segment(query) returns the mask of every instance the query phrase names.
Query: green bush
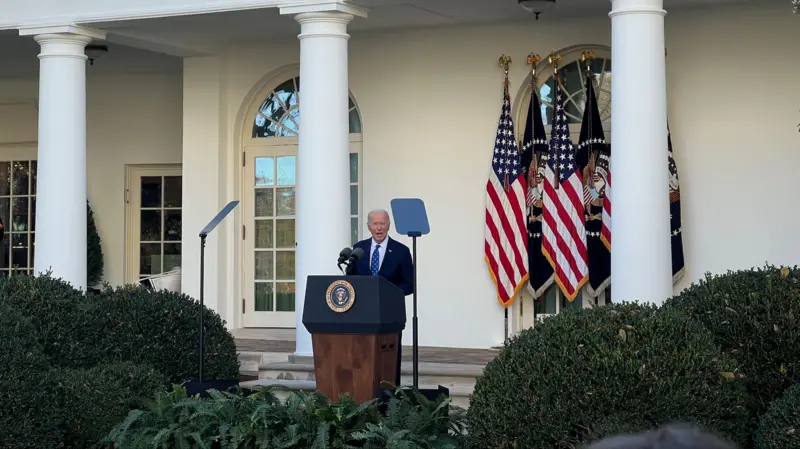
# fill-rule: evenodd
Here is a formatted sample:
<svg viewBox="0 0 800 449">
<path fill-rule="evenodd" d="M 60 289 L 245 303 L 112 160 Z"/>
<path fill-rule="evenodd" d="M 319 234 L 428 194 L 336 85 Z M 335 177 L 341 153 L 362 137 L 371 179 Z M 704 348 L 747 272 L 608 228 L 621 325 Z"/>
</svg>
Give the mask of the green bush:
<svg viewBox="0 0 800 449">
<path fill-rule="evenodd" d="M 179 384 L 198 377 L 199 350 L 199 330 L 200 304 L 186 295 L 167 291 L 152 292 L 138 286 L 127 286 L 116 288 L 107 287 L 93 297 L 97 325 L 101 331 L 94 341 L 91 350 L 111 360 L 129 360 L 139 364 L 147 364 L 164 374 L 169 382 Z M 234 339 L 219 315 L 205 307 L 204 312 L 205 346 L 204 378 L 209 379 L 239 379 L 239 366 Z"/>
<path fill-rule="evenodd" d="M 102 280 L 104 269 L 104 264 L 101 240 L 98 232 L 94 218 L 94 213 L 87 201 L 87 284 L 90 288 Z"/>
<path fill-rule="evenodd" d="M 144 400 L 150 398 L 162 389 L 165 381 L 162 375 L 150 367 L 137 365 L 130 362 L 122 362 L 85 369 L 61 369 L 53 370 L 48 374 L 46 382 L 52 384 L 55 393 L 52 397 L 63 411 L 62 424 L 65 430 L 62 443 L 65 447 L 78 448 L 90 448 L 98 446 L 105 436 L 134 409 L 142 406 Z"/>
<path fill-rule="evenodd" d="M 569 310 L 546 320 L 510 341 L 477 381 L 468 413 L 471 446 L 478 448 L 572 448 L 609 434 L 636 432 L 674 421 L 688 422 L 720 433 L 739 443 L 747 442 L 749 434 L 748 416 L 745 407 L 749 399 L 736 375 L 737 363 L 722 355 L 711 334 L 695 321 L 675 310 L 658 311 L 655 307 L 629 304 L 580 310 Z"/>
<path fill-rule="evenodd" d="M 320 393 L 293 392 L 283 403 L 268 389 L 249 396 L 211 391 L 211 399 L 189 398 L 182 387 L 177 387 L 170 393 L 159 394 L 147 410 L 132 411 L 107 437 L 106 443 L 114 442 L 116 449 L 161 449 L 180 447 L 227 447 L 241 449 L 269 448 L 274 449 L 349 449 L 359 447 L 370 449 L 459 449 L 465 447 L 463 412 L 450 408 L 449 398 L 430 402 L 420 395 L 409 396 L 401 395 L 390 400 L 387 416 L 383 417 L 377 411 L 374 403 L 357 404 L 347 396 L 334 403 Z"/>
<path fill-rule="evenodd" d="M 48 385 L 40 385 L 41 379 L 47 367 L 46 359 L 35 336 L 34 326 L 19 310 L 9 304 L 0 302 L 0 447 L 7 449 L 36 449 L 57 447 L 61 437 L 59 419 L 61 412 L 53 401 L 47 390 Z"/>
<path fill-rule="evenodd" d="M 762 417 L 755 438 L 755 449 L 800 449 L 800 384 L 796 384 L 784 392 L 782 396 L 776 400 Z"/>
<path fill-rule="evenodd" d="M 0 303 L 8 304 L 23 312 L 30 320 L 34 328 L 37 339 L 47 359 L 47 363 L 54 367 L 89 368 L 103 361 L 104 357 L 103 353 L 92 350 L 94 341 L 102 336 L 104 330 L 97 326 L 97 318 L 93 307 L 83 294 L 64 281 L 47 276 L 14 275 L 0 278 Z"/>
<path fill-rule="evenodd" d="M 693 285 L 682 293 L 666 302 L 665 306 L 681 310 L 697 319 L 711 331 L 722 350 L 731 354 L 741 362 L 741 370 L 750 393 L 758 400 L 753 411 L 757 417 L 787 388 L 800 380 L 800 327 L 796 324 L 800 316 L 800 270 L 767 266 L 763 268 L 732 272 L 717 276 L 706 275 L 706 279 Z"/>
<path fill-rule="evenodd" d="M 199 357 L 199 303 L 186 295 L 164 291 L 150 292 L 139 286 L 107 287 L 96 294 L 84 295 L 64 281 L 46 276 L 12 276 L 0 279 L 0 303 L 7 303 L 23 311 L 30 319 L 35 329 L 35 333 L 49 364 L 53 367 L 88 369 L 106 363 L 130 361 L 136 364 L 151 366 L 164 375 L 169 383 L 178 383 L 197 378 Z M 218 315 L 205 307 L 205 378 L 210 379 L 238 379 L 239 368 L 234 339 Z"/>
</svg>

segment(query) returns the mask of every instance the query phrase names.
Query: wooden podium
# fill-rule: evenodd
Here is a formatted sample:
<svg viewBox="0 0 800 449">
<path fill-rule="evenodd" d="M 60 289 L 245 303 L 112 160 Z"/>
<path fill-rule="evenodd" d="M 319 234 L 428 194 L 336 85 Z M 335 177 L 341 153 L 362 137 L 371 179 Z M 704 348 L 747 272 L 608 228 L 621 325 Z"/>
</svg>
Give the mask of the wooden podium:
<svg viewBox="0 0 800 449">
<path fill-rule="evenodd" d="M 399 333 L 404 329 L 406 320 L 404 293 L 383 278 L 375 276 L 308 276 L 302 322 L 312 335 L 316 383 L 318 390 L 335 400 L 342 394 L 349 394 L 360 403 L 373 399 L 380 385 L 394 384 L 396 370 Z"/>
</svg>

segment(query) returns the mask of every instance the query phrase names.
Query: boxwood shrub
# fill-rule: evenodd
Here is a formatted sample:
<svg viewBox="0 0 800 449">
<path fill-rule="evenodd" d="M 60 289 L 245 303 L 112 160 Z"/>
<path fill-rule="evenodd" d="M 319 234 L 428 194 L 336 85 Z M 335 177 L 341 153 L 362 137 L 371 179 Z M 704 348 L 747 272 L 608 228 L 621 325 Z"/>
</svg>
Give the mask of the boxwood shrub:
<svg viewBox="0 0 800 449">
<path fill-rule="evenodd" d="M 0 302 L 0 447 L 7 449 L 34 449 L 59 447 L 61 436 L 61 429 L 59 423 L 61 412 L 49 393 L 47 384 L 43 385 L 41 381 L 47 367 L 47 360 L 36 338 L 34 325 L 17 309 L 9 304 Z"/>
<path fill-rule="evenodd" d="M 755 438 L 755 449 L 800 449 L 800 384 L 795 384 L 784 392 L 770 407 L 762 417 Z"/>
<path fill-rule="evenodd" d="M 666 302 L 664 306 L 681 310 L 695 318 L 711 331 L 718 345 L 739 360 L 748 388 L 757 401 L 754 405 L 753 415 L 758 417 L 784 390 L 800 380 L 800 329 L 796 322 L 800 317 L 800 270 L 795 268 L 768 266 L 762 268 L 731 272 L 716 276 L 707 275 L 705 279 L 693 285 L 679 295 Z"/>
<path fill-rule="evenodd" d="M 676 310 L 658 311 L 655 307 L 623 304 L 582 310 L 568 310 L 546 320 L 511 340 L 477 381 L 468 412 L 471 446 L 477 448 L 521 448 L 532 449 L 573 448 L 606 435 L 641 431 L 675 421 L 688 422 L 720 433 L 739 443 L 747 442 L 749 434 L 748 415 L 745 408 L 748 398 L 742 384 L 737 378 L 737 363 L 722 355 L 711 334 L 698 323 Z"/>
<path fill-rule="evenodd" d="M 85 295 L 64 281 L 47 276 L 25 276 L 19 275 L 0 279 L 0 303 L 7 303 L 17 308 L 30 319 L 48 364 L 52 367 L 89 369 L 102 364 L 129 361 L 139 365 L 148 365 L 164 375 L 168 383 L 181 383 L 198 377 L 200 304 L 187 295 L 165 291 L 151 292 L 141 287 L 132 285 L 116 288 L 106 287 L 95 294 Z M 218 314 L 205 307 L 205 377 L 209 379 L 238 379 L 239 366 L 233 337 Z"/>
<path fill-rule="evenodd" d="M 199 358 L 199 320 L 201 308 L 199 303 L 187 295 L 166 291 L 152 292 L 138 286 L 129 286 L 113 288 L 108 287 L 93 297 L 96 319 L 99 328 L 92 350 L 111 360 L 128 361 L 152 366 L 166 377 L 169 382 L 178 384 L 197 378 Z M 209 379 L 239 379 L 239 366 L 234 339 L 220 316 L 208 308 L 204 308 L 205 348 L 204 378 Z"/>
</svg>

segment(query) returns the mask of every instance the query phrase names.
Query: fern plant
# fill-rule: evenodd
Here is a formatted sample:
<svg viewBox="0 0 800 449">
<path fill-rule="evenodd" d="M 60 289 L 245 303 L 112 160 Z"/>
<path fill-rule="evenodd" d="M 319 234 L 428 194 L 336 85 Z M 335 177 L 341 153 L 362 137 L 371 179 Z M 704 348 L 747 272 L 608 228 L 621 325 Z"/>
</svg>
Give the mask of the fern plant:
<svg viewBox="0 0 800 449">
<path fill-rule="evenodd" d="M 239 449 L 349 449 L 361 448 L 456 449 L 463 447 L 463 412 L 455 411 L 451 416 L 449 400 L 428 401 L 420 395 L 410 396 L 399 395 L 390 401 L 386 417 L 379 415 L 374 402 L 359 404 L 347 396 L 340 397 L 338 401 L 332 401 L 321 393 L 294 392 L 283 403 L 268 389 L 248 396 L 238 393 L 210 391 L 208 399 L 189 397 L 183 387 L 176 386 L 171 392 L 159 394 L 142 410 L 135 410 L 107 436 L 105 443 L 120 449 L 164 449 L 168 448 Z"/>
</svg>

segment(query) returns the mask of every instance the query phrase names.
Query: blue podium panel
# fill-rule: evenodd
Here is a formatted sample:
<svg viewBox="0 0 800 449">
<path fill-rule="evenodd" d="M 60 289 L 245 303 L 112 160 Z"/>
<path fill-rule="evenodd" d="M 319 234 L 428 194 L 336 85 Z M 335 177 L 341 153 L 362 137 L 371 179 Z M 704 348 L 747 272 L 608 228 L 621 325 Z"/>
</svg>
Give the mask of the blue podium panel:
<svg viewBox="0 0 800 449">
<path fill-rule="evenodd" d="M 399 234 L 406 235 L 412 237 L 418 237 L 430 233 L 430 228 L 424 203 L 421 199 L 415 198 L 397 198 L 391 200 L 391 207 L 396 229 Z"/>
</svg>

